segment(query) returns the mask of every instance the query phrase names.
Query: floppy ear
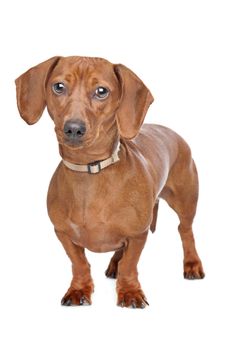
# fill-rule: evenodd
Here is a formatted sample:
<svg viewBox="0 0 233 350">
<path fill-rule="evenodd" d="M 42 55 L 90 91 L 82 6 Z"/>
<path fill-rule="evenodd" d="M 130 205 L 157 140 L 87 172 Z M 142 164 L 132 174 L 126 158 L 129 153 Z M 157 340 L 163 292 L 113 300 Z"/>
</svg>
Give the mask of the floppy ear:
<svg viewBox="0 0 233 350">
<path fill-rule="evenodd" d="M 154 100 L 152 95 L 149 90 L 139 78 L 129 69 L 123 65 L 119 64 L 120 65 L 114 65 L 114 69 L 120 83 L 121 89 L 121 99 L 119 107 L 116 113 L 116 117 L 119 131 L 120 135 L 124 138 L 130 139 L 134 138 L 137 134 L 143 122 L 148 109 L 150 105 Z"/>
<path fill-rule="evenodd" d="M 45 86 L 49 75 L 52 71 L 57 63 L 60 57 L 56 56 L 30 69 L 15 80 L 16 85 L 17 99 L 17 104 L 19 112 L 22 118 L 30 125 L 36 123 L 40 118 L 43 112 L 46 105 L 45 96 Z"/>
</svg>

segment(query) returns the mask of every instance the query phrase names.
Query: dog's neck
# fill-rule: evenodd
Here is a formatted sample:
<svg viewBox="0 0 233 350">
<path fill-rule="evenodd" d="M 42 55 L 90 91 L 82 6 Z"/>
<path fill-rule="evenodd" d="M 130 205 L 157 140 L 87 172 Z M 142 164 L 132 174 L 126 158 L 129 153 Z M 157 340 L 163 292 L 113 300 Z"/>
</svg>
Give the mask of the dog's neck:
<svg viewBox="0 0 233 350">
<path fill-rule="evenodd" d="M 85 146 L 85 143 L 82 147 L 74 148 L 70 147 L 64 144 L 59 144 L 59 151 L 62 159 L 75 164 L 87 164 L 106 159 L 110 157 L 114 152 L 119 142 L 119 137 L 118 130 L 114 124 L 107 132 L 101 133 L 96 141 L 90 146 Z"/>
</svg>

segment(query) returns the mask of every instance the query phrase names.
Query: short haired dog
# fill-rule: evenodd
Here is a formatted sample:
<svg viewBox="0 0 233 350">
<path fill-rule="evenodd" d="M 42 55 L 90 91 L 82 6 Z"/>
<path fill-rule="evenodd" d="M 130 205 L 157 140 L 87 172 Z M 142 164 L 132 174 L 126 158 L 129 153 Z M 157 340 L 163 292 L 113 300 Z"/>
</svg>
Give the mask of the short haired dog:
<svg viewBox="0 0 233 350">
<path fill-rule="evenodd" d="M 39 120 L 46 106 L 49 114 L 54 122 L 60 153 L 62 159 L 53 176 L 49 187 L 47 203 L 49 216 L 55 228 L 56 233 L 72 263 L 73 277 L 69 288 L 62 300 L 62 305 L 76 305 L 91 304 L 91 295 L 93 291 L 93 282 L 90 272 L 90 266 L 85 255 L 85 248 L 95 252 L 115 251 L 106 271 L 106 277 L 117 278 L 117 304 L 125 307 L 144 308 L 148 303 L 138 279 L 137 265 L 149 231 L 155 231 L 159 199 L 164 199 L 177 214 L 180 222 L 178 228 L 182 241 L 184 253 L 184 277 L 188 279 L 200 279 L 204 277 L 203 267 L 195 247 L 192 225 L 195 214 L 198 197 L 198 178 L 196 168 L 189 147 L 185 141 L 173 131 L 162 126 L 143 123 L 148 108 L 153 101 L 152 94 L 145 85 L 130 69 L 120 64 L 113 64 L 103 58 L 73 57 L 54 57 L 30 69 L 16 80 L 18 110 L 22 118 L 29 124 L 34 124 Z"/>
</svg>

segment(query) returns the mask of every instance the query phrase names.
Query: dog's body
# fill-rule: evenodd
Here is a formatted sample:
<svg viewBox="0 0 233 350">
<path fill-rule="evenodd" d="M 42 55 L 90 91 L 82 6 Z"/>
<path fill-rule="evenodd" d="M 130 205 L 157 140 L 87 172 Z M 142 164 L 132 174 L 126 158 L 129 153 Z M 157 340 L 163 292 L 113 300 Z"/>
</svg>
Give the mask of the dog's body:
<svg viewBox="0 0 233 350">
<path fill-rule="evenodd" d="M 159 198 L 163 198 L 178 214 L 180 221 L 179 229 L 184 249 L 184 277 L 191 279 L 204 277 L 202 265 L 195 248 L 192 230 L 192 223 L 195 215 L 198 196 L 198 181 L 196 169 L 188 146 L 182 138 L 172 131 L 162 126 L 145 124 L 140 128 L 149 105 L 153 100 L 149 91 L 136 75 L 122 65 L 115 66 L 102 59 L 91 59 L 75 57 L 67 58 L 55 57 L 30 70 L 16 80 L 18 105 L 22 117 L 30 124 L 37 122 L 46 104 L 50 114 L 54 121 L 60 148 L 60 153 L 64 161 L 60 163 L 51 181 L 48 194 L 48 212 L 57 234 L 72 262 L 73 270 L 73 278 L 71 286 L 62 301 L 63 305 L 90 303 L 93 286 L 89 265 L 85 257 L 84 248 L 97 252 L 116 251 L 105 274 L 109 277 L 117 277 L 118 305 L 144 307 L 147 302 L 137 277 L 137 264 L 149 230 L 155 230 Z M 111 157 L 120 141 L 119 160 L 95 174 L 73 170 L 67 164 L 87 164 Z"/>
<path fill-rule="evenodd" d="M 169 177 L 169 170 L 177 160 L 177 168 L 184 159 L 177 159 L 179 147 L 185 150 L 183 157 L 187 162 L 188 149 L 180 138 L 170 130 L 163 127 L 152 125 L 144 125 L 136 138 L 131 141 L 121 141 L 119 155 L 120 161 L 113 165 L 106 168 L 97 176 L 70 170 L 61 162 L 52 179 L 48 194 L 48 208 L 50 217 L 57 230 L 69 233 L 71 240 L 75 243 L 94 252 L 104 252 L 117 250 L 127 245 L 127 238 L 136 237 L 142 233 L 148 231 L 153 220 L 153 210 L 159 197 L 166 196 L 166 190 L 171 192 L 176 185 Z M 176 175 L 179 182 L 183 182 L 182 175 L 178 171 Z M 185 197 L 191 195 L 184 193 Z"/>
</svg>

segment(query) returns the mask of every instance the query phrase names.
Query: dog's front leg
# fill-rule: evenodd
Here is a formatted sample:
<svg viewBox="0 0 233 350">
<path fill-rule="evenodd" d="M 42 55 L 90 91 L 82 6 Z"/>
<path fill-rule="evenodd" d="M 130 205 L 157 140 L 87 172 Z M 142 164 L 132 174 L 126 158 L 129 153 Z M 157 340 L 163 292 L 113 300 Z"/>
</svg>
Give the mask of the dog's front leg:
<svg viewBox="0 0 233 350">
<path fill-rule="evenodd" d="M 123 255 L 121 259 L 118 264 L 117 285 L 117 290 L 118 298 L 117 305 L 124 307 L 143 308 L 147 305 L 145 304 L 149 305 L 141 288 L 138 278 L 137 265 L 142 251 L 145 244 L 148 231 L 136 238 L 132 238 L 128 239 L 128 244 L 124 251 Z"/>
<path fill-rule="evenodd" d="M 85 255 L 84 248 L 74 244 L 71 240 L 67 234 L 55 230 L 58 238 L 61 242 L 67 254 L 72 262 L 72 266 L 73 278 L 70 287 L 67 292 L 61 300 L 61 304 L 67 306 L 74 305 L 78 305 L 91 304 L 91 295 L 94 290 L 94 287 L 90 272 L 90 265 L 87 260 Z"/>
</svg>

